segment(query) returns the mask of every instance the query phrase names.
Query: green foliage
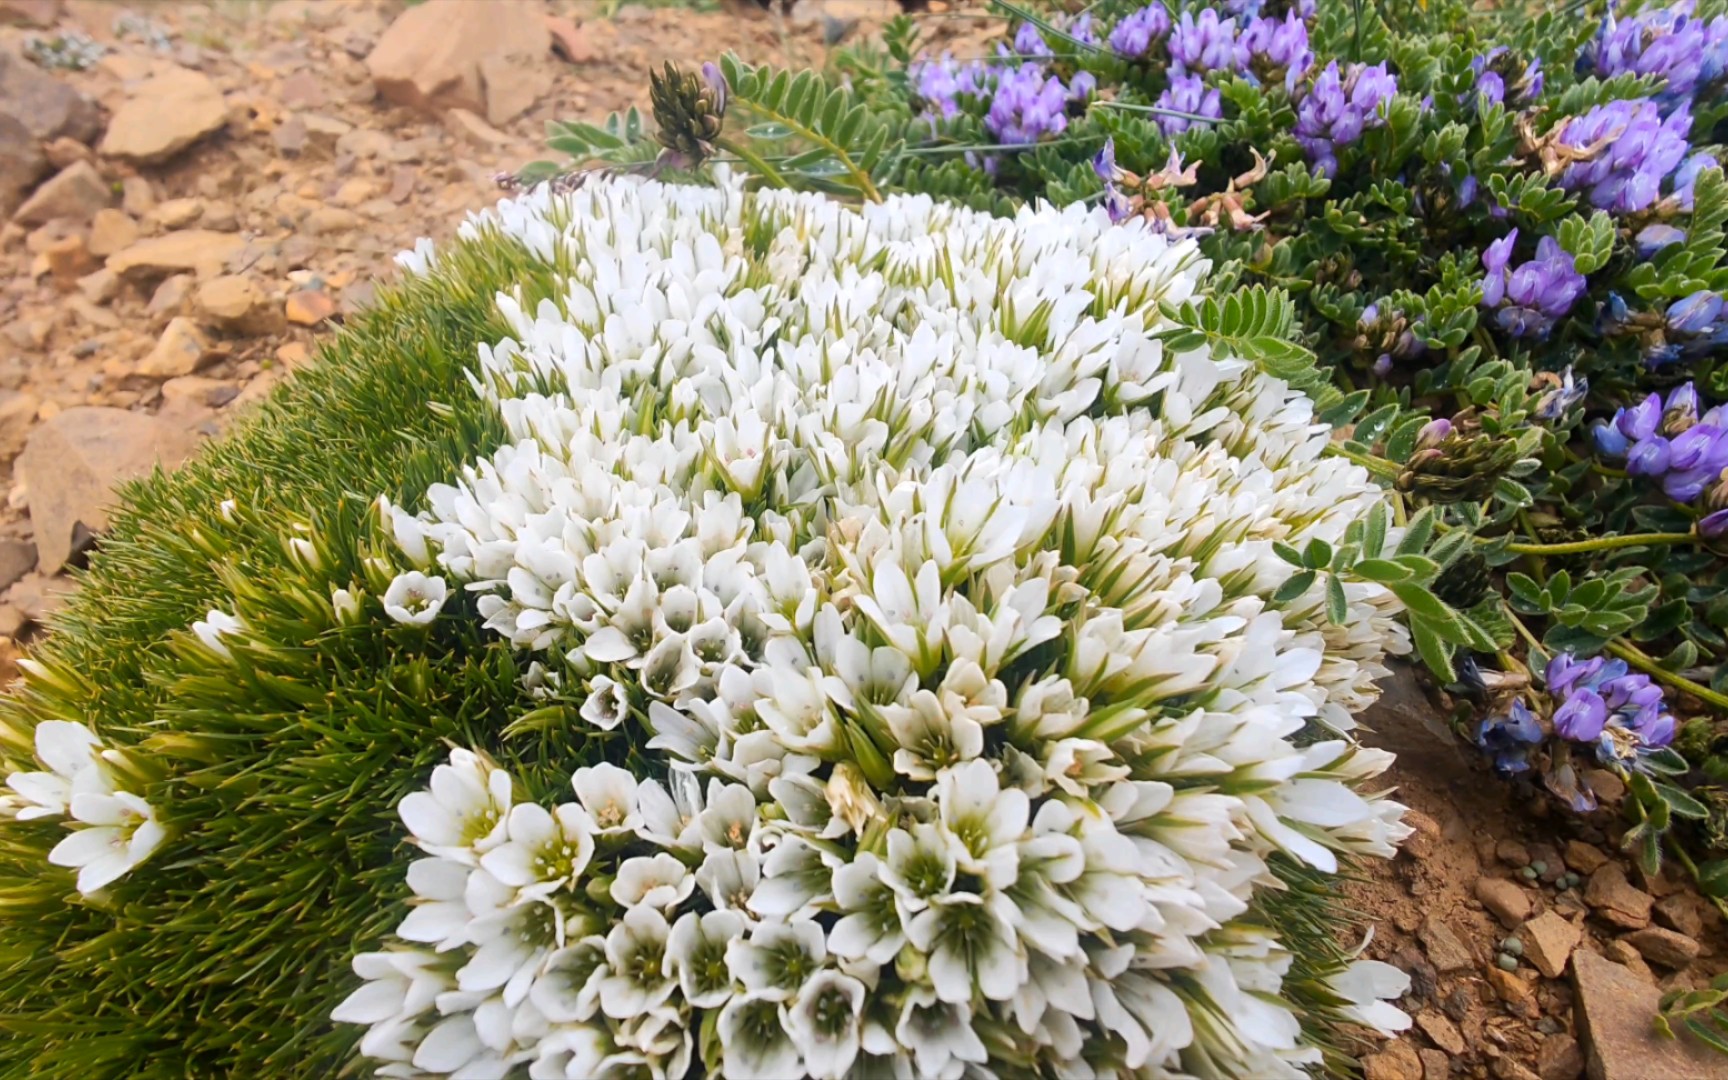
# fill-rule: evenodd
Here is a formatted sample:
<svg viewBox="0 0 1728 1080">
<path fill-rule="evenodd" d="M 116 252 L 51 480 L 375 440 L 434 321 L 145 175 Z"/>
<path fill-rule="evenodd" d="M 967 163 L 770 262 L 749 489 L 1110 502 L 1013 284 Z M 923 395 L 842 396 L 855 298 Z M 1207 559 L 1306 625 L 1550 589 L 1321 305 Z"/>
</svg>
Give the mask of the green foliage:
<svg viewBox="0 0 1728 1080">
<path fill-rule="evenodd" d="M 377 596 L 389 576 L 365 558 L 391 559 L 371 501 L 379 492 L 409 503 L 503 436 L 499 420 L 463 379 L 478 344 L 505 335 L 492 302 L 497 289 L 519 285 L 531 302 L 551 286 L 515 244 L 484 240 L 447 253 L 438 274 L 392 289 L 233 435 L 172 476 L 159 474 L 134 485 L 72 603 L 38 655 L 46 671 L 0 705 L 0 757 L 8 770 L 28 765 L 29 732 L 42 719 L 79 719 L 114 745 L 135 747 L 168 774 L 145 793 L 174 833 L 172 856 L 112 885 L 101 907 L 69 897 L 65 879 L 40 872 L 60 828 L 53 822 L 13 822 L 0 833 L 0 1077 L 333 1076 L 349 1062 L 359 1029 L 329 1023 L 329 1011 L 354 986 L 347 957 L 379 942 L 404 914 L 398 887 L 403 848 L 392 807 L 454 744 L 490 745 L 521 697 L 511 653 L 487 638 L 470 609 L 421 633 L 380 620 L 338 627 L 330 611 L 330 580 Z M 185 644 L 189 624 L 229 598 L 264 640 L 305 643 L 303 648 L 237 648 L 232 668 Z M 553 785 L 592 749 L 529 731 L 502 744 L 513 769 L 536 785 Z M 310 575 L 288 551 L 288 537 L 310 539 L 329 566 Z M 237 505 L 231 522 L 217 511 L 224 499 Z"/>
<path fill-rule="evenodd" d="M 1659 1033 L 1668 1038 L 1677 1038 L 1676 1026 L 1718 1053 L 1728 1054 L 1728 974 L 1716 976 L 1705 989 L 1669 991 L 1663 995 L 1655 1025 Z"/>
</svg>

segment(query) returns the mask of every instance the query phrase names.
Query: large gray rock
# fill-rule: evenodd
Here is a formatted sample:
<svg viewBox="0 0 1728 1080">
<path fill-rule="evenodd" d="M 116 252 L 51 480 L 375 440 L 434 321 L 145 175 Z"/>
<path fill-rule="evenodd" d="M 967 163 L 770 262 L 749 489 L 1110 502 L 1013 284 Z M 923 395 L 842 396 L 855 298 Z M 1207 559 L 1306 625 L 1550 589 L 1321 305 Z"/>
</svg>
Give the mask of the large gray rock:
<svg viewBox="0 0 1728 1080">
<path fill-rule="evenodd" d="M 1622 966 L 1582 948 L 1571 957 L 1577 997 L 1577 1022 L 1590 1080 L 1706 1080 L 1728 1076 L 1728 1062 L 1688 1038 L 1668 1039 L 1659 1036 L 1652 1026 L 1662 992 Z"/>
<path fill-rule="evenodd" d="M 14 117 L 38 140 L 48 141 L 65 136 L 87 144 L 93 142 L 103 131 L 101 111 L 95 103 L 73 88 L 12 52 L 0 49 L 0 113 Z"/>
<path fill-rule="evenodd" d="M 19 460 L 29 500 L 30 515 L 37 546 L 39 570 L 53 574 L 67 563 L 79 537 L 105 530 L 116 484 L 144 475 L 159 464 L 168 469 L 180 463 L 197 448 L 197 435 L 148 415 L 106 407 L 76 407 L 63 411 L 34 429 Z"/>
</svg>

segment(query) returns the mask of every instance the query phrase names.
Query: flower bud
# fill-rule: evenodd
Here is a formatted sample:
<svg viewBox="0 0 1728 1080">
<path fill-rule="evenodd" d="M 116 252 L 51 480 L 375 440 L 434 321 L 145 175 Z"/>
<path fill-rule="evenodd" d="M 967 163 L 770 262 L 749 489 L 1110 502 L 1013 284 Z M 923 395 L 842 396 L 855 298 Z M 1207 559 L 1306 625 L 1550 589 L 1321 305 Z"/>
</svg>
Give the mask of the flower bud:
<svg viewBox="0 0 1728 1080">
<path fill-rule="evenodd" d="M 1418 433 L 1416 447 L 1418 451 L 1435 448 L 1447 439 L 1453 432 L 1453 424 L 1449 419 L 1437 418 L 1424 425 Z"/>
</svg>

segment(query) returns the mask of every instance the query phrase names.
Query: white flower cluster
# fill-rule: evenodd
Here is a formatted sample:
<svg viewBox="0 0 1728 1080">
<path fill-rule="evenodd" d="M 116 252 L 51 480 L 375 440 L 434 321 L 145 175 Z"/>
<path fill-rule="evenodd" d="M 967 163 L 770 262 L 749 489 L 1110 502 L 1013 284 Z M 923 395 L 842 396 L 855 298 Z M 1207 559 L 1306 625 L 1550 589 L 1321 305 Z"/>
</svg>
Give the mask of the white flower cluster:
<svg viewBox="0 0 1728 1080">
<path fill-rule="evenodd" d="M 532 1077 L 683 1076 L 692 1061 L 728 1076 L 1298 1075 L 1316 1056 L 1278 992 L 1292 957 L 1248 907 L 1277 852 L 1330 872 L 1340 851 L 1387 857 L 1407 831 L 1399 804 L 1358 790 L 1390 760 L 1349 740 L 1350 716 L 1372 699 L 1384 652 L 1407 649 L 1392 596 L 1372 583 L 1347 586 L 1348 619 L 1331 624 L 1320 589 L 1275 603 L 1292 570 L 1273 543 L 1337 542 L 1380 498 L 1363 470 L 1328 456 L 1307 400 L 1238 358 L 1163 347 L 1158 302 L 1187 300 L 1205 268 L 1193 250 L 1078 207 L 994 219 L 913 197 L 853 211 L 819 198 L 609 181 L 564 196 L 535 191 L 465 225 L 524 243 L 559 280 L 552 300 L 498 299 L 515 337 L 483 349 L 475 386 L 498 402 L 512 441 L 451 485 L 433 488 L 423 516 L 383 507 L 407 558 L 475 592 L 485 623 L 536 658 L 524 684 L 541 703 L 564 704 L 571 738 L 603 731 L 612 761 L 575 771 L 575 801 L 549 808 L 518 799 L 511 777 L 480 754 L 460 750 L 399 810 L 426 856 L 408 868 L 415 905 L 390 949 L 355 959 L 365 983 L 335 1015 L 371 1027 L 361 1046 L 390 1075 L 494 1076 L 525 1063 Z M 1341 972 L 1333 986 L 1365 1022 L 1396 1026 L 1400 975 L 1366 961 Z"/>
<path fill-rule="evenodd" d="M 126 786 L 136 786 L 136 777 L 119 751 L 104 748 L 99 738 L 80 722 L 44 721 L 34 731 L 35 756 L 46 771 L 12 772 L 5 781 L 11 792 L 4 809 L 18 821 L 62 816 L 70 833 L 53 848 L 48 856 L 50 864 L 77 869 L 77 889 L 84 895 L 93 894 L 131 871 L 159 847 L 166 836 L 149 803 Z"/>
</svg>

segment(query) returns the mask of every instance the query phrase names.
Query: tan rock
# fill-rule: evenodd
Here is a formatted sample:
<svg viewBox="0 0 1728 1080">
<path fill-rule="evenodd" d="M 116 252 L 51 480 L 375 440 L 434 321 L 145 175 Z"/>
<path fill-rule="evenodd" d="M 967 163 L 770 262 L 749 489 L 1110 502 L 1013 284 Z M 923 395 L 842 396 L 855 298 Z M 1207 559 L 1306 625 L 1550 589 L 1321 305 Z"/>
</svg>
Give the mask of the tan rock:
<svg viewBox="0 0 1728 1080">
<path fill-rule="evenodd" d="M 1699 1080 L 1722 1075 L 1723 1061 L 1688 1038 L 1665 1039 L 1655 1033 L 1651 1020 L 1657 1011 L 1661 991 L 1629 974 L 1626 969 L 1584 949 L 1574 954 L 1574 979 L 1578 1028 L 1591 1080 Z"/>
<path fill-rule="evenodd" d="M 1437 1047 L 1454 1056 L 1464 1055 L 1466 1048 L 1466 1044 L 1456 1025 L 1445 1014 L 1433 1009 L 1421 1011 L 1415 1018 L 1415 1024 Z"/>
<path fill-rule="evenodd" d="M 165 325 L 168 320 L 188 310 L 188 302 L 196 280 L 191 274 L 174 274 L 164 279 L 157 285 L 146 308 L 146 313 L 151 316 L 154 325 Z"/>
<path fill-rule="evenodd" d="M 1423 1068 L 1422 1080 L 1449 1080 L 1451 1073 L 1451 1059 L 1449 1055 L 1442 1051 L 1431 1049 L 1424 1049 L 1419 1051 L 1419 1055 Z"/>
<path fill-rule="evenodd" d="M 1423 1065 L 1415 1049 L 1406 1042 L 1397 1040 L 1389 1043 L 1381 1052 L 1362 1058 L 1363 1080 L 1423 1080 Z"/>
<path fill-rule="evenodd" d="M 107 208 L 97 211 L 91 221 L 89 247 L 92 254 L 100 258 L 105 258 L 129 247 L 137 241 L 139 234 L 139 226 L 123 209 Z"/>
<path fill-rule="evenodd" d="M 309 235 L 325 236 L 351 231 L 362 224 L 362 219 L 353 211 L 340 207 L 327 205 L 318 207 L 307 214 L 302 223 L 304 231 Z"/>
<path fill-rule="evenodd" d="M 0 25 L 6 25 L 39 28 L 51 27 L 63 12 L 63 0 L 0 0 Z"/>
<path fill-rule="evenodd" d="M 99 148 L 102 154 L 138 163 L 165 161 L 206 136 L 220 130 L 227 122 L 227 107 L 220 90 L 207 75 L 188 69 L 175 67 L 140 84 L 117 111 Z"/>
<path fill-rule="evenodd" d="M 26 226 L 40 225 L 57 218 L 71 219 L 81 223 L 87 222 L 100 210 L 110 205 L 113 193 L 95 168 L 88 162 L 77 161 L 43 183 L 16 211 L 13 219 Z"/>
<path fill-rule="evenodd" d="M 1677 893 L 1657 901 L 1652 910 L 1657 921 L 1686 936 L 1696 938 L 1704 932 L 1704 920 L 1701 912 L 1702 904 L 1694 895 L 1687 893 Z"/>
<path fill-rule="evenodd" d="M 553 74 L 549 65 L 543 63 L 523 64 L 519 59 L 495 55 L 482 58 L 479 67 L 485 100 L 485 117 L 491 124 L 500 126 L 508 123 L 532 108 L 553 87 Z"/>
<path fill-rule="evenodd" d="M 79 279 L 78 288 L 85 298 L 96 304 L 106 304 L 112 301 L 119 291 L 120 278 L 105 268 L 100 268 Z"/>
<path fill-rule="evenodd" d="M 1525 947 L 1524 955 L 1547 978 L 1557 978 L 1561 976 L 1573 951 L 1579 943 L 1581 931 L 1578 926 L 1550 910 L 1526 922 L 1517 932 Z"/>
<path fill-rule="evenodd" d="M 497 0 L 483 5 L 463 0 L 428 0 L 405 11 L 389 27 L 365 61 L 380 95 L 395 104 L 431 111 L 457 107 L 486 115 L 489 107 L 480 63 L 490 57 L 514 62 L 522 72 L 546 64 L 551 43 L 543 5 L 532 0 Z"/>
<path fill-rule="evenodd" d="M 256 336 L 279 332 L 285 326 L 282 308 L 253 280 L 237 276 L 223 276 L 208 281 L 199 287 L 196 296 L 197 307 L 205 318 L 220 329 L 233 333 Z"/>
<path fill-rule="evenodd" d="M 1484 877 L 1478 878 L 1475 887 L 1476 898 L 1508 928 L 1515 927 L 1530 917 L 1533 907 L 1532 898 L 1528 892 L 1507 879 Z"/>
<path fill-rule="evenodd" d="M 217 276 L 228 258 L 244 247 L 244 240 L 238 235 L 207 230 L 186 230 L 140 241 L 107 258 L 107 268 L 122 277 L 146 280 L 172 273 L 190 271 L 202 277 Z"/>
<path fill-rule="evenodd" d="M 0 589 L 8 588 L 34 568 L 36 561 L 36 550 L 34 544 L 14 539 L 0 540 Z"/>
<path fill-rule="evenodd" d="M 18 464 L 28 483 L 30 516 L 37 544 L 41 573 L 57 573 L 72 553 L 75 533 L 82 529 L 94 533 L 106 528 L 115 483 L 142 475 L 159 463 L 167 468 L 178 464 L 196 448 L 196 436 L 143 414 L 108 408 L 79 406 L 61 412 L 32 432 Z"/>
<path fill-rule="evenodd" d="M 1632 971 L 1641 981 L 1654 985 L 1656 981 L 1655 975 L 1637 949 L 1624 939 L 1607 942 L 1603 948 L 1603 955 L 1608 959 Z"/>
<path fill-rule="evenodd" d="M 195 198 L 178 198 L 160 202 L 146 215 L 146 219 L 153 222 L 167 232 L 182 229 L 197 221 L 203 214 L 204 206 L 202 200 Z"/>
<path fill-rule="evenodd" d="M 326 293 L 316 290 L 300 290 L 289 295 L 285 307 L 285 315 L 288 322 L 304 326 L 314 326 L 333 316 L 337 309 L 336 302 Z"/>
<path fill-rule="evenodd" d="M 170 378 L 189 375 L 198 370 L 212 356 L 209 344 L 194 321 L 184 316 L 171 319 L 155 346 L 142 360 L 136 369 L 138 374 L 153 378 Z"/>
<path fill-rule="evenodd" d="M 511 138 L 490 125 L 486 120 L 464 109 L 451 109 L 444 115 L 444 123 L 454 136 L 481 149 L 506 145 L 512 142 Z"/>
<path fill-rule="evenodd" d="M 144 176 L 135 175 L 125 177 L 122 181 L 122 209 L 134 218 L 139 218 L 148 213 L 156 204 L 157 198 L 151 182 Z"/>
<path fill-rule="evenodd" d="M 1425 948 L 1430 961 L 1439 972 L 1449 972 L 1467 969 L 1474 966 L 1475 960 L 1468 947 L 1446 923 L 1431 916 L 1421 926 L 1418 935 Z"/>
<path fill-rule="evenodd" d="M 573 64 L 586 64 L 598 59 L 599 54 L 582 27 L 569 18 L 559 16 L 547 15 L 546 24 L 551 37 L 553 51 Z"/>
<path fill-rule="evenodd" d="M 1652 926 L 1626 935 L 1625 940 L 1635 948 L 1649 962 L 1668 968 L 1677 970 L 1686 968 L 1696 959 L 1700 951 L 1699 943 L 1686 935 L 1664 928 Z"/>
<path fill-rule="evenodd" d="M 1529 983 L 1512 972 L 1508 972 L 1496 966 L 1486 968 L 1487 979 L 1496 995 L 1514 1015 L 1533 1019 L 1539 1013 L 1534 992 Z"/>
<path fill-rule="evenodd" d="M 87 146 L 68 136 L 61 136 L 48 143 L 44 148 L 44 152 L 51 165 L 58 170 L 64 170 L 80 160 L 95 164 L 93 153 Z"/>
<path fill-rule="evenodd" d="M 76 288 L 78 280 L 96 266 L 89 251 L 83 234 L 79 232 L 61 237 L 43 252 L 49 272 L 58 286 L 66 292 Z"/>
<path fill-rule="evenodd" d="M 1602 866 L 1590 877 L 1582 898 L 1600 917 L 1613 924 L 1631 929 L 1640 929 L 1649 924 L 1653 897 L 1629 884 L 1624 871 L 1618 863 L 1611 862 Z"/>
<path fill-rule="evenodd" d="M 0 461 L 8 461 L 15 457 L 23 447 L 30 429 L 35 422 L 38 411 L 42 403 L 34 394 L 14 390 L 0 390 Z"/>
<path fill-rule="evenodd" d="M 1584 1055 L 1576 1040 L 1571 1035 L 1561 1032 L 1550 1035 L 1542 1041 L 1538 1049 L 1536 1061 L 1536 1070 L 1541 1080 L 1578 1080 L 1585 1067 Z"/>
<path fill-rule="evenodd" d="M 1564 851 L 1564 860 L 1567 866 L 1581 875 L 1591 875 L 1608 861 L 1608 856 L 1594 845 L 1577 840 L 1569 840 Z"/>
</svg>

